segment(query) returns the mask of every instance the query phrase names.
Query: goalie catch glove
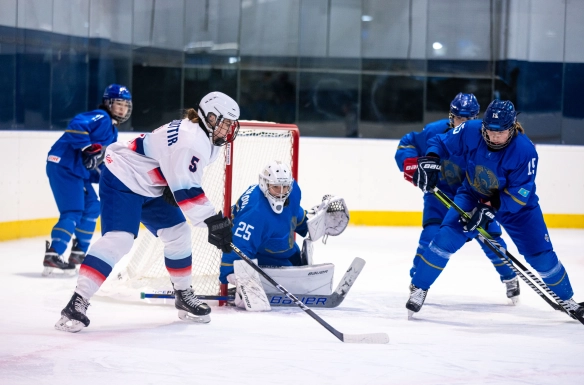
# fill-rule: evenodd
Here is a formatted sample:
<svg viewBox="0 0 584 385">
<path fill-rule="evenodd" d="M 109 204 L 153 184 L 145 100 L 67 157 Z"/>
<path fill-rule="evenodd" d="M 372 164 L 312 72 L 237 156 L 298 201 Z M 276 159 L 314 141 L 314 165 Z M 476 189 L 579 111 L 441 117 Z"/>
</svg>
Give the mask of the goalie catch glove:
<svg viewBox="0 0 584 385">
<path fill-rule="evenodd" d="M 95 170 L 102 163 L 105 150 L 100 144 L 92 144 L 82 149 L 82 160 L 84 165 L 86 169 L 91 170 Z"/>
<path fill-rule="evenodd" d="M 336 236 L 342 233 L 347 226 L 350 218 L 348 209 L 343 198 L 330 195 L 325 195 L 321 204 L 314 207 L 308 213 L 314 215 L 308 219 L 307 224 L 310 238 L 313 242 L 324 236 L 323 241 L 326 245 L 326 240 L 329 235 Z"/>
<path fill-rule="evenodd" d="M 230 245 L 232 240 L 232 234 L 231 230 L 232 226 L 232 223 L 230 219 L 226 217 L 224 218 L 220 210 L 219 213 L 206 219 L 204 222 L 207 224 L 209 231 L 208 238 L 208 242 L 215 246 L 219 249 L 226 253 L 230 253 L 232 250 Z"/>
</svg>

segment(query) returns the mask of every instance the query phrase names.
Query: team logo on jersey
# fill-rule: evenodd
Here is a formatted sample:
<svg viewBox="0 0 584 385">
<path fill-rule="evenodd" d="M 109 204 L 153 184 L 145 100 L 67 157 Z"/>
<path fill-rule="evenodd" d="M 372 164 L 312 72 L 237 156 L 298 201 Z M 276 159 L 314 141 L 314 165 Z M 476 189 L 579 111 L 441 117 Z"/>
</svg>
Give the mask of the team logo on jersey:
<svg viewBox="0 0 584 385">
<path fill-rule="evenodd" d="M 108 165 L 109 164 L 113 163 L 113 159 L 112 159 L 110 154 L 108 154 L 107 156 L 106 154 L 105 161 Z"/>
<path fill-rule="evenodd" d="M 59 163 L 61 159 L 60 157 L 53 155 L 49 155 L 47 159 L 47 161 L 57 163 Z"/>
<path fill-rule="evenodd" d="M 446 160 L 442 161 L 442 167 L 441 171 L 442 177 L 449 185 L 454 185 L 462 183 L 463 174 L 462 176 L 462 170 L 456 163 Z"/>
<path fill-rule="evenodd" d="M 479 165 L 478 164 L 475 168 L 474 178 L 472 182 L 473 188 L 480 193 L 487 196 L 491 196 L 492 193 L 491 190 L 498 190 L 499 186 L 499 182 L 494 172 L 486 167 Z"/>
<path fill-rule="evenodd" d="M 526 190 L 523 188 L 522 188 L 517 192 L 524 197 L 527 197 L 530 192 L 531 191 Z"/>
</svg>

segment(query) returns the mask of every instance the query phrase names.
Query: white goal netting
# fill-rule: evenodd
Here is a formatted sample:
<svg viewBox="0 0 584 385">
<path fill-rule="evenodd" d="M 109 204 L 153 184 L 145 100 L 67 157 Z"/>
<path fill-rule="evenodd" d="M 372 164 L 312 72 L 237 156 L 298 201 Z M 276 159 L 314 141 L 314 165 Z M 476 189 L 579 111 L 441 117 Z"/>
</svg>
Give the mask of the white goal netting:
<svg viewBox="0 0 584 385">
<path fill-rule="evenodd" d="M 229 211 L 229 208 L 250 185 L 257 184 L 260 170 L 271 160 L 279 160 L 290 164 L 295 175 L 298 169 L 298 128 L 293 125 L 283 125 L 261 122 L 242 121 L 240 131 L 232 146 L 224 146 L 223 153 L 216 161 L 205 169 L 203 183 L 205 194 L 212 202 L 217 210 Z M 114 269 L 97 294 L 124 300 L 140 300 L 140 293 L 172 290 L 172 285 L 164 264 L 163 243 L 143 227 L 130 253 L 124 257 Z M 193 290 L 199 295 L 218 295 L 220 286 L 218 278 L 221 259 L 221 254 L 219 250 L 207 242 L 208 231 L 206 227 L 202 228 L 192 226 Z M 231 196 L 226 210 L 225 197 Z"/>
</svg>

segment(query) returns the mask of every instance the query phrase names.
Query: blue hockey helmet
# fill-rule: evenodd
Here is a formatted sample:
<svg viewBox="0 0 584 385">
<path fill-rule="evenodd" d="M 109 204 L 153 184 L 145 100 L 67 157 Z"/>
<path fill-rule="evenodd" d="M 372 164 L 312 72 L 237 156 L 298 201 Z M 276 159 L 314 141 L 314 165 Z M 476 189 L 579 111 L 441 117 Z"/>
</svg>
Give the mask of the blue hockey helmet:
<svg viewBox="0 0 584 385">
<path fill-rule="evenodd" d="M 463 93 L 459 93 L 452 101 L 450 105 L 450 110 L 449 117 L 451 126 L 454 127 L 454 117 L 466 118 L 466 120 L 476 119 L 480 111 L 480 106 L 475 96 L 471 93 L 467 94 Z"/>
<path fill-rule="evenodd" d="M 450 112 L 455 116 L 461 117 L 465 117 L 471 119 L 475 119 L 478 115 L 480 110 L 480 106 L 475 96 L 471 93 L 467 94 L 463 93 L 459 93 L 452 101 L 450 105 Z"/>
<path fill-rule="evenodd" d="M 105 88 L 102 100 L 104 105 L 106 106 L 119 125 L 128 120 L 132 111 L 132 97 L 130 92 L 125 86 L 117 84 L 112 84 Z"/>
<path fill-rule="evenodd" d="M 493 149 L 501 149 L 507 146 L 515 135 L 517 123 L 517 113 L 513 104 L 511 101 L 504 101 L 496 99 L 491 102 L 487 108 L 484 114 L 482 126 L 482 134 L 488 146 Z M 505 143 L 494 143 L 489 138 L 487 131 L 501 132 L 509 129 L 509 134 Z"/>
</svg>

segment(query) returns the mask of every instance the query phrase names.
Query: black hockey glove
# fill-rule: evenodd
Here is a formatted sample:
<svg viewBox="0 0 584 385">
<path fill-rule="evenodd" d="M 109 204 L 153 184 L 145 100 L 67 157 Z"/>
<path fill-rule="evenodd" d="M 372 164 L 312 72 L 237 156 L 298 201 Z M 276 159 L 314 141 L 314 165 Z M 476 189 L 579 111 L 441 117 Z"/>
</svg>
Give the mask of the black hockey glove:
<svg viewBox="0 0 584 385">
<path fill-rule="evenodd" d="M 90 170 L 94 170 L 102 163 L 104 151 L 103 147 L 99 144 L 92 144 L 82 150 L 82 160 L 84 165 L 86 169 Z"/>
<path fill-rule="evenodd" d="M 174 207 L 179 207 L 172 192 L 172 191 L 169 186 L 166 186 L 164 189 L 163 194 L 162 196 L 165 202 Z"/>
<path fill-rule="evenodd" d="M 478 227 L 485 229 L 489 223 L 495 219 L 496 209 L 483 203 L 478 203 L 480 204 L 476 207 L 469 213 L 470 217 L 469 219 L 461 218 L 461 221 L 464 223 L 463 228 L 465 232 L 473 231 Z"/>
<path fill-rule="evenodd" d="M 208 242 L 215 246 L 219 249 L 226 253 L 232 252 L 232 250 L 230 245 L 232 240 L 232 231 L 231 233 L 232 223 L 229 218 L 224 218 L 221 211 L 215 215 L 208 218 L 204 221 L 207 225 L 209 229 Z"/>
<path fill-rule="evenodd" d="M 441 169 L 441 165 L 439 157 L 427 156 L 424 157 L 419 157 L 417 163 L 418 161 L 418 166 L 413 175 L 413 181 L 414 185 L 418 186 L 423 192 L 433 192 L 434 187 L 438 184 L 439 176 Z"/>
</svg>

